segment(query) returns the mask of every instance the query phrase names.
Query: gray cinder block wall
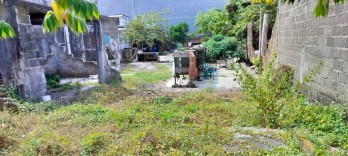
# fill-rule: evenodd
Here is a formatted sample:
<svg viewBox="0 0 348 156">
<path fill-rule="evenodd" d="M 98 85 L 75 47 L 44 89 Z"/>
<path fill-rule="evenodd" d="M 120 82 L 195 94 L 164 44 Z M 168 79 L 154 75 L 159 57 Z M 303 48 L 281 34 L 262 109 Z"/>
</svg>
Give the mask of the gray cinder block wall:
<svg viewBox="0 0 348 156">
<path fill-rule="evenodd" d="M 5 0 L 3 4 L 0 4 L 1 18 L 11 24 L 14 29 L 16 33 L 16 37 L 12 39 L 7 39 L 0 42 L 0 52 L 1 56 L 4 56 L 3 61 L 1 63 L 0 71 L 4 77 L 5 84 L 16 84 L 16 88 L 18 86 L 21 97 L 28 99 L 38 99 L 45 95 L 47 91 L 46 86 L 46 81 L 44 73 L 44 69 L 42 65 L 43 59 L 39 55 L 38 49 L 35 38 L 31 35 L 33 31 L 31 28 L 29 13 L 29 8 L 21 5 L 14 5 L 13 1 Z"/>
<path fill-rule="evenodd" d="M 314 78 L 314 82 L 307 85 L 311 87 L 311 89 L 308 94 L 314 99 L 324 103 L 348 101 L 348 3 L 338 5 L 330 4 L 330 12 L 328 17 L 318 18 L 313 17 L 313 11 L 317 1 L 313 0 L 302 0 L 299 2 L 297 1 L 292 5 L 285 4 L 280 6 L 279 10 L 278 49 L 278 60 L 280 64 L 284 64 L 291 65 L 295 70 L 295 76 L 297 80 L 302 80 L 308 71 L 322 61 L 323 65 L 319 75 Z"/>
</svg>

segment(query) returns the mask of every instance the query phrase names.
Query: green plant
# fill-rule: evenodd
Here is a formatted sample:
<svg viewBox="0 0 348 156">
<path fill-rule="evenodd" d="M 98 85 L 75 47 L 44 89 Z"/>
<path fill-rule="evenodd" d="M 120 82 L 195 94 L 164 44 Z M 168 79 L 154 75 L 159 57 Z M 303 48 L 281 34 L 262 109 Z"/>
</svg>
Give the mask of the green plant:
<svg viewBox="0 0 348 156">
<path fill-rule="evenodd" d="M 0 20 L 0 39 L 4 39 L 8 37 L 10 37 L 11 38 L 15 36 L 15 33 L 13 29 L 9 24 L 4 21 Z"/>
<path fill-rule="evenodd" d="M 220 35 L 214 35 L 206 42 L 201 43 L 207 48 L 207 58 L 218 59 L 222 57 L 227 57 L 227 54 L 233 54 L 237 50 L 238 46 L 238 42 L 236 39 L 236 38 L 231 37 L 227 37 Z"/>
<path fill-rule="evenodd" d="M 47 84 L 48 88 L 57 88 L 61 87 L 60 80 L 61 80 L 59 75 L 55 75 L 47 74 L 46 77 Z"/>
<path fill-rule="evenodd" d="M 231 58 L 245 58 L 245 55 L 243 50 L 238 49 L 234 52 L 233 52 L 231 56 L 233 57 Z"/>
<path fill-rule="evenodd" d="M 184 44 L 179 43 L 178 45 L 177 43 L 177 50 L 180 51 L 186 51 L 186 48 L 182 45 Z"/>
<path fill-rule="evenodd" d="M 182 22 L 175 25 L 174 25 L 170 27 L 169 36 L 172 41 L 177 42 L 184 44 L 185 43 L 188 36 L 187 37 L 188 30 L 189 32 L 189 27 L 188 23 L 184 22 Z"/>
<path fill-rule="evenodd" d="M 227 35 L 229 30 L 232 29 L 233 23 L 233 19 L 229 17 L 226 11 L 224 10 L 215 9 L 211 9 L 203 13 L 204 12 L 199 12 L 196 17 L 195 23 L 195 27 L 197 27 L 196 34 L 203 34 L 209 36 L 218 34 Z"/>
<path fill-rule="evenodd" d="M 94 155 L 98 154 L 99 151 L 107 144 L 108 144 L 109 137 L 108 134 L 102 133 L 100 133 L 96 132 L 98 133 L 93 133 L 88 136 L 85 138 L 83 144 L 82 142 L 83 150 L 82 155 Z"/>
<path fill-rule="evenodd" d="M 24 143 L 21 150 L 24 155 L 65 155 L 72 152 L 68 150 L 72 147 L 70 138 L 68 137 L 63 135 L 59 135 L 53 132 L 49 131 L 42 130 L 40 131 L 35 131 L 31 133 L 29 137 Z"/>
<path fill-rule="evenodd" d="M 340 4 L 340 3 L 342 4 L 346 1 L 344 0 L 321 0 L 317 1 L 317 3 L 313 12 L 313 15 L 316 17 L 323 17 L 327 16 L 330 10 L 329 8 L 330 4 L 332 1 L 336 4 Z M 283 4 L 284 3 L 288 2 L 286 3 L 292 4 L 296 1 L 294 0 L 282 0 Z"/>
<path fill-rule="evenodd" d="M 256 57 L 251 60 L 252 64 L 256 67 L 260 67 L 261 65 L 261 61 L 259 57 Z"/>
<path fill-rule="evenodd" d="M 167 20 L 163 18 L 163 13 L 151 12 L 140 16 L 138 16 L 127 24 L 126 29 L 124 33 L 123 39 L 129 39 L 131 45 L 135 45 L 142 48 L 143 44 L 150 46 L 150 47 L 154 45 L 156 41 L 160 41 L 164 43 L 167 39 L 168 29 L 166 24 Z"/>
<path fill-rule="evenodd" d="M 45 31 L 52 32 L 56 31 L 66 23 L 72 31 L 76 33 L 83 33 L 88 31 L 86 21 L 87 19 L 91 20 L 95 19 L 99 19 L 99 12 L 96 4 L 88 0 L 53 0 L 51 4 L 52 11 L 47 12 L 43 21 L 43 29 L 45 33 Z M 2 20 L 0 20 L 0 40 L 9 37 L 14 37 L 15 33 L 13 29 L 9 24 Z M 5 3 L 5 5 L 12 5 L 12 3 L 6 1 L 0 0 L 0 4 Z"/>
<path fill-rule="evenodd" d="M 273 70 L 273 64 L 275 60 L 276 56 L 274 56 L 272 60 L 268 65 L 264 72 L 260 73 L 258 77 L 256 78 L 249 74 L 243 69 L 239 72 L 240 82 L 242 85 L 242 91 L 247 101 L 253 102 L 257 104 L 257 112 L 254 117 L 259 119 L 257 124 L 266 127 L 279 128 L 282 115 L 282 110 L 291 102 L 298 102 L 301 98 L 300 93 L 296 91 L 292 85 L 292 79 L 293 71 L 290 67 L 285 67 L 276 71 Z"/>
</svg>

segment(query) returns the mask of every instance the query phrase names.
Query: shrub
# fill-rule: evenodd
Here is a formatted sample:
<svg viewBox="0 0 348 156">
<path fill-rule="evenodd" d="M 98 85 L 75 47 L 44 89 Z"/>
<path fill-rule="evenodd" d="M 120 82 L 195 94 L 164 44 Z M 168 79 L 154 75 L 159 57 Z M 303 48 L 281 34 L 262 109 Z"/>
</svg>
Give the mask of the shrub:
<svg viewBox="0 0 348 156">
<path fill-rule="evenodd" d="M 60 81 L 61 79 L 59 75 L 55 75 L 47 74 L 46 76 L 47 86 L 50 88 L 57 88 L 61 87 Z"/>
<path fill-rule="evenodd" d="M 238 42 L 236 38 L 230 37 L 225 37 L 221 35 L 213 35 L 208 41 L 202 43 L 207 49 L 207 58 L 216 59 L 218 59 L 222 57 L 227 57 L 227 53 L 228 54 L 234 55 L 232 54 L 237 50 L 238 46 Z"/>
<path fill-rule="evenodd" d="M 186 51 L 186 48 L 182 45 L 184 44 L 179 43 L 178 45 L 177 43 L 177 50 L 180 51 Z"/>
<path fill-rule="evenodd" d="M 245 58 L 245 56 L 244 51 L 243 51 L 239 49 L 238 49 L 233 53 L 231 54 L 232 58 Z"/>
<path fill-rule="evenodd" d="M 274 55 L 271 61 L 267 65 L 266 69 L 262 72 L 255 78 L 243 69 L 238 71 L 243 94 L 246 100 L 250 102 L 256 103 L 258 111 L 255 117 L 259 119 L 257 124 L 266 127 L 278 128 L 283 125 L 281 124 L 286 114 L 291 113 L 291 109 L 293 109 L 305 101 L 305 98 L 303 94 L 301 94 L 300 89 L 301 84 L 297 82 L 295 86 L 293 83 L 293 70 L 289 66 L 282 65 L 276 70 L 274 70 L 273 65 L 276 59 L 276 55 Z M 315 72 L 320 69 L 317 67 L 307 75 L 315 75 Z M 308 79 L 303 82 L 304 84 L 310 80 Z M 321 67 L 321 64 L 317 65 Z M 255 62 L 258 60 L 256 58 Z"/>
</svg>

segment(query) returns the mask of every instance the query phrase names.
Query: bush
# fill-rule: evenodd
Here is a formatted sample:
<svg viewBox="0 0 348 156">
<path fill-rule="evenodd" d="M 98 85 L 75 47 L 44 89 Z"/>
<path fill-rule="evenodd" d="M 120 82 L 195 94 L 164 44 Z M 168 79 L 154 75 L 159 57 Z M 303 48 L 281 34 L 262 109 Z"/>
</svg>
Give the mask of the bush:
<svg viewBox="0 0 348 156">
<path fill-rule="evenodd" d="M 245 56 L 244 51 L 243 51 L 239 49 L 238 49 L 233 53 L 231 54 L 232 58 L 245 58 Z"/>
<path fill-rule="evenodd" d="M 308 103 L 305 96 L 300 91 L 305 83 L 312 81 L 312 79 L 320 70 L 322 63 L 319 64 L 306 74 L 302 83 L 293 81 L 293 69 L 287 66 L 281 65 L 278 69 L 274 70 L 273 66 L 276 56 L 274 56 L 272 60 L 262 72 L 256 78 L 249 74 L 243 69 L 237 69 L 238 74 L 242 88 L 243 97 L 247 105 L 255 105 L 256 109 L 251 111 L 251 116 L 246 115 L 243 122 L 248 121 L 252 123 L 247 126 L 257 126 L 275 128 L 292 129 L 298 129 L 305 134 L 306 138 L 314 142 L 319 153 L 327 152 L 326 149 L 330 146 L 335 147 L 339 147 L 343 149 L 348 149 L 348 127 L 344 120 L 344 108 L 333 106 L 320 106 Z"/>
<path fill-rule="evenodd" d="M 46 77 L 47 84 L 48 88 L 57 88 L 61 87 L 60 81 L 61 79 L 59 75 L 55 75 L 47 74 Z"/>
<path fill-rule="evenodd" d="M 182 45 L 184 44 L 179 43 L 181 44 L 177 44 L 177 50 L 180 51 L 186 51 L 186 48 Z"/>
<path fill-rule="evenodd" d="M 218 59 L 222 57 L 227 57 L 228 54 L 233 55 L 233 53 L 237 50 L 238 46 L 238 42 L 236 38 L 232 37 L 225 37 L 221 35 L 213 35 L 207 42 L 203 42 L 203 44 L 207 49 L 207 58 L 216 59 Z"/>
<path fill-rule="evenodd" d="M 268 65 L 267 69 L 256 78 L 255 78 L 242 69 L 239 76 L 242 87 L 242 91 L 246 100 L 250 102 L 254 102 L 257 104 L 257 108 L 258 112 L 255 114 L 255 118 L 259 119 L 257 125 L 260 125 L 264 127 L 279 128 L 281 119 L 282 111 L 288 102 L 296 102 L 302 99 L 299 92 L 292 87 L 292 83 L 293 71 L 291 68 L 287 68 L 279 69 L 276 71 L 273 70 L 273 63 L 275 60 L 275 56 L 272 61 Z"/>
<path fill-rule="evenodd" d="M 223 40 L 224 38 L 224 36 L 220 34 L 216 35 L 215 35 L 211 37 L 212 39 L 213 40 L 217 42 L 219 42 Z"/>
</svg>

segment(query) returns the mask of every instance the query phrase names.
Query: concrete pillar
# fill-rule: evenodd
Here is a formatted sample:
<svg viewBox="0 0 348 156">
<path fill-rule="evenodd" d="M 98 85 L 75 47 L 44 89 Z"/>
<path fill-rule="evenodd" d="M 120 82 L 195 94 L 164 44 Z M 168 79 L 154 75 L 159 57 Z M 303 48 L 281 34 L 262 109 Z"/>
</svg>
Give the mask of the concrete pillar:
<svg viewBox="0 0 348 156">
<path fill-rule="evenodd" d="M 94 21 L 94 26 L 95 32 L 94 30 L 96 37 L 97 47 L 96 47 L 98 54 L 98 58 L 97 62 L 99 71 L 98 70 L 98 75 L 99 83 L 106 83 L 106 76 L 105 72 L 104 67 L 106 64 L 106 62 L 104 58 L 106 57 L 106 54 L 104 48 L 102 36 L 102 30 L 100 21 Z"/>
</svg>

